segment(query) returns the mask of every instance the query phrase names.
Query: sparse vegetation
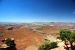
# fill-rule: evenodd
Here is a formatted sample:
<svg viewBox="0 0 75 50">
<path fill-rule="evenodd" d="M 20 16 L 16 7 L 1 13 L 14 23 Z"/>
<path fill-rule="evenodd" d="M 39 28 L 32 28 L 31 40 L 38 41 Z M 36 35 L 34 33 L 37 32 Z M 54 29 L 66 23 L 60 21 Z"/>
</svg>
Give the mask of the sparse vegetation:
<svg viewBox="0 0 75 50">
<path fill-rule="evenodd" d="M 13 41 L 11 38 L 7 38 L 4 40 L 4 44 L 7 46 L 4 48 L 5 47 L 1 48 L 0 49 L 1 50 L 16 50 L 14 39 Z"/>
<path fill-rule="evenodd" d="M 69 27 L 72 31 L 72 29 L 75 30 L 75 27 L 73 26 L 70 27 L 69 25 L 67 28 L 67 26 L 60 24 L 54 24 L 56 23 L 52 24 L 51 23 L 48 25 L 39 25 L 41 26 L 37 25 L 29 25 L 31 24 L 27 25 L 23 25 L 21 26 L 17 24 L 18 25 L 13 25 L 11 26 L 15 29 L 12 30 L 10 26 L 12 25 L 2 26 L 0 26 L 1 28 L 0 29 L 0 33 L 1 37 L 0 35 L 0 40 L 1 44 L 0 42 L 1 46 L 4 42 L 5 43 L 9 46 L 13 46 L 13 43 L 12 43 L 10 38 L 7 38 L 9 39 L 5 41 L 3 38 L 8 37 L 14 37 L 16 40 L 16 44 L 17 50 L 23 50 L 21 49 L 25 48 L 23 49 L 28 48 L 31 46 L 33 47 L 34 50 L 37 50 L 35 49 L 35 45 L 39 45 L 43 42 L 44 38 L 45 40 L 45 42 L 40 46 L 39 46 L 40 50 L 42 50 L 40 49 L 44 50 L 47 49 L 46 50 L 50 49 L 49 50 L 52 48 L 55 48 L 54 50 L 58 49 L 56 50 L 64 50 L 64 49 L 63 47 L 64 45 L 62 41 L 61 40 L 61 39 L 66 42 L 67 41 L 68 41 L 70 42 L 71 41 L 73 44 L 72 40 L 73 42 L 75 38 L 75 34 L 74 36 L 75 32 L 73 32 L 69 30 L 63 30 L 65 29 L 61 30 L 60 29 L 60 33 L 62 33 L 60 37 L 60 34 L 57 33 L 59 33 L 59 29 L 66 28 L 68 29 Z M 56 44 L 58 43 L 59 48 L 58 46 L 56 49 L 55 46 L 56 48 Z M 51 41 L 56 41 L 58 42 L 56 43 L 57 42 L 53 42 Z M 41 48 L 45 48 L 46 49 L 43 49 Z M 70 41 L 69 41 L 69 37 L 70 39 Z M 34 46 L 32 46 L 33 44 Z M 61 47 L 59 46 L 63 46 Z M 62 48 L 63 48 L 63 49 L 60 49 Z M 32 50 L 31 48 L 30 50 Z M 37 46 L 36 47 L 37 49 Z M 73 46 L 72 47 L 73 49 Z"/>
<path fill-rule="evenodd" d="M 45 43 L 40 46 L 38 50 L 49 50 L 57 47 L 57 42 L 51 42 L 48 40 L 46 40 Z"/>
<path fill-rule="evenodd" d="M 14 42 L 10 39 L 12 38 L 8 38 L 5 40 L 5 44 L 7 44 L 9 46 L 13 46 L 14 44 Z"/>
<path fill-rule="evenodd" d="M 73 50 L 75 50 L 75 46 L 72 45 L 75 40 L 75 32 L 73 32 L 69 30 L 64 30 L 64 29 L 60 31 L 60 37 L 62 41 L 65 41 L 66 48 L 67 47 L 68 47 L 66 43 L 66 41 L 68 41 L 70 42 L 71 48 Z M 69 48 L 67 48 L 67 49 L 68 49 Z"/>
<path fill-rule="evenodd" d="M 50 48 L 52 49 L 57 47 L 57 42 L 51 42 L 50 45 L 51 45 Z"/>
</svg>

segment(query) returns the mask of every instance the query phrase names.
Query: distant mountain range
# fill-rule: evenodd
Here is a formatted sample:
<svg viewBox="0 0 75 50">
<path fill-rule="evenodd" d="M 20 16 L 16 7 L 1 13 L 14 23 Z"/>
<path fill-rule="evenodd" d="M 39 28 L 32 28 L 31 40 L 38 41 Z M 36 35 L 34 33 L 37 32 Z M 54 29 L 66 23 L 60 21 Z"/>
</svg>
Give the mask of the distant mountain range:
<svg viewBox="0 0 75 50">
<path fill-rule="evenodd" d="M 0 22 L 0 25 L 15 25 L 19 24 L 20 26 L 20 24 L 24 25 L 22 24 L 27 25 L 69 25 L 70 26 L 75 25 L 75 23 L 69 22 L 37 22 L 25 23 L 19 23 L 15 22 L 17 23 L 13 22 Z"/>
</svg>

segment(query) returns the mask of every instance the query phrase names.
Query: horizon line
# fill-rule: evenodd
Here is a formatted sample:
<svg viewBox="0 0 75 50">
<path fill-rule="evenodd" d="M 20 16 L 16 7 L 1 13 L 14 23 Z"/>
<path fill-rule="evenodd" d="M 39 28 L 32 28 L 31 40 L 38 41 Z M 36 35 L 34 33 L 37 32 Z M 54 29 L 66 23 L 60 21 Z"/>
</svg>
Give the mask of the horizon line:
<svg viewBox="0 0 75 50">
<path fill-rule="evenodd" d="M 49 22 L 45 21 L 44 22 L 42 21 L 38 22 L 40 21 L 36 22 L 0 22 L 1 23 L 75 23 L 75 22 L 57 22 L 47 21 Z"/>
</svg>

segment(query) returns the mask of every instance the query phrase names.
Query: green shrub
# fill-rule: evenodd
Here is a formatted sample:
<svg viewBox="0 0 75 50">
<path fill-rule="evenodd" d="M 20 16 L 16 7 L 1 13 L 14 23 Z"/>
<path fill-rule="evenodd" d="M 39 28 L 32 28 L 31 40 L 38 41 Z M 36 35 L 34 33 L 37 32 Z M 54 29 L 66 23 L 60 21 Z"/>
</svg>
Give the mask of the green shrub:
<svg viewBox="0 0 75 50">
<path fill-rule="evenodd" d="M 46 43 L 44 44 L 42 44 L 39 48 L 38 50 L 49 50 L 50 48 L 50 44 Z"/>
<path fill-rule="evenodd" d="M 57 46 L 57 42 L 51 42 L 50 45 L 50 49 L 56 48 Z"/>
<path fill-rule="evenodd" d="M 53 42 L 49 43 L 51 42 L 47 42 L 43 44 L 37 49 L 40 50 L 49 50 L 57 47 L 57 42 Z"/>
<path fill-rule="evenodd" d="M 12 46 L 14 45 L 14 41 L 11 40 L 11 38 L 7 38 L 5 42 L 5 44 L 6 44 L 11 47 Z"/>
<path fill-rule="evenodd" d="M 9 38 L 7 38 L 5 42 L 5 44 L 8 44 L 6 45 L 11 46 L 11 39 Z"/>
</svg>

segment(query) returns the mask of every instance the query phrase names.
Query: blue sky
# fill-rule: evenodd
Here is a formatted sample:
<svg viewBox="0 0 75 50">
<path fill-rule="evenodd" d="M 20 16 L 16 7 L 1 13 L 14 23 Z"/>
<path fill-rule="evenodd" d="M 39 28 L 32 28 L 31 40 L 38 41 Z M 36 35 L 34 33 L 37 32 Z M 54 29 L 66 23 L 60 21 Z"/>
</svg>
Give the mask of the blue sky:
<svg viewBox="0 0 75 50">
<path fill-rule="evenodd" d="M 0 22 L 75 22 L 75 0 L 0 0 Z"/>
</svg>

